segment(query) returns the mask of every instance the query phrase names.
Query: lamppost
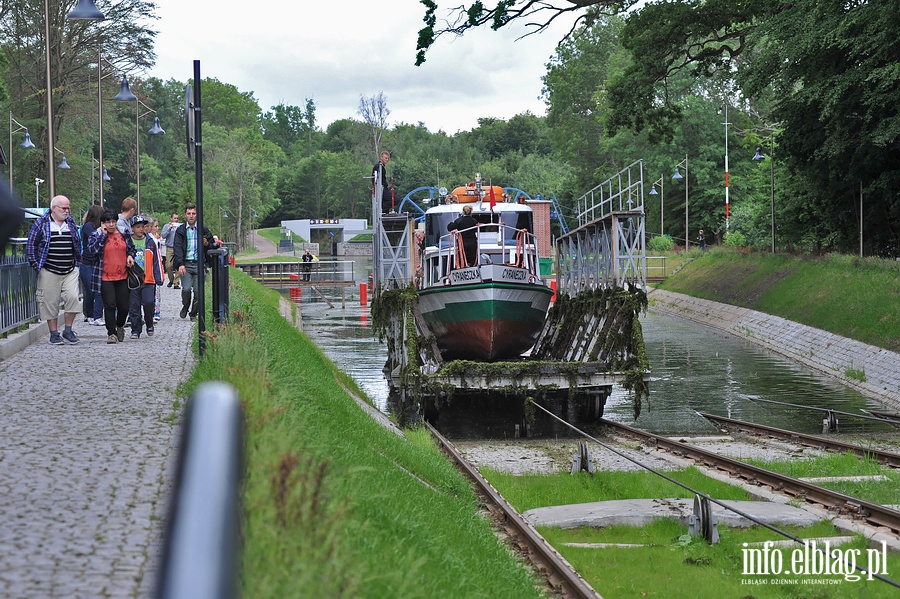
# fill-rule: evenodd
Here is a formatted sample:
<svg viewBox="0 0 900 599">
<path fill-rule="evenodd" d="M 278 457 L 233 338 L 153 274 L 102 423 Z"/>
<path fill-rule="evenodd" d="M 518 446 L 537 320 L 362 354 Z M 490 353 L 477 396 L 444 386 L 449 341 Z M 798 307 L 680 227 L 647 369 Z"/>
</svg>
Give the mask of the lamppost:
<svg viewBox="0 0 900 599">
<path fill-rule="evenodd" d="M 66 158 L 65 153 L 57 148 L 54 148 L 55 152 L 62 154 L 62 158 L 60 164 L 55 168 L 62 170 L 68 170 L 71 168 L 68 164 Z"/>
<path fill-rule="evenodd" d="M 732 123 L 728 123 L 728 104 L 726 103 L 724 108 L 725 114 L 725 122 L 721 124 L 725 125 L 725 213 L 726 217 L 725 224 L 726 225 L 725 232 L 727 238 L 729 230 L 729 172 L 728 149 L 728 125 Z"/>
<path fill-rule="evenodd" d="M 139 119 L 151 113 L 158 114 L 131 92 L 126 77 L 123 75 L 121 91 L 113 98 L 117 101 L 135 101 L 135 116 L 136 138 L 135 151 L 136 149 L 136 191 L 137 213 L 141 214 L 140 203 L 140 152 L 139 141 L 140 137 L 139 124 Z M 161 128 L 158 116 L 155 116 L 154 125 L 146 132 L 150 135 L 162 135 L 166 132 Z M 142 113 L 139 111 L 141 106 L 148 110 Z"/>
<path fill-rule="evenodd" d="M 73 10 L 67 14 L 67 20 L 101 21 L 105 19 L 104 14 L 97 9 L 93 0 L 78 0 L 77 4 Z M 98 44 L 98 108 L 99 168 L 103 169 L 103 132 L 102 109 L 102 44 Z M 103 208 L 103 184 L 102 181 L 99 187 L 99 205 Z M 104 177 L 108 177 L 104 168 Z"/>
<path fill-rule="evenodd" d="M 51 198 L 55 196 L 55 175 L 53 166 L 55 143 L 53 125 L 52 90 L 51 75 L 50 42 L 50 20 L 49 0 L 44 0 L 45 34 L 44 40 L 45 58 L 46 91 L 45 95 L 46 99 L 47 125 L 47 159 L 48 185 Z"/>
<path fill-rule="evenodd" d="M 27 128 L 13 118 L 11 111 L 9 114 L 9 151 L 8 155 L 9 173 L 9 177 L 10 195 L 13 191 L 13 165 L 12 142 L 12 138 L 13 134 L 24 129 L 25 133 L 24 141 L 20 145 L 20 147 L 27 149 L 36 147 L 31 140 L 30 135 Z M 13 130 L 13 123 L 18 127 Z"/>
<path fill-rule="evenodd" d="M 664 235 L 664 178 L 662 175 L 659 180 L 655 181 L 652 185 L 649 195 L 660 195 L 660 212 L 661 210 L 660 219 L 661 223 L 660 230 L 660 236 Z M 656 185 L 658 184 L 660 188 L 659 192 L 656 191 Z"/>
<path fill-rule="evenodd" d="M 38 208 L 40 207 L 39 196 L 39 188 L 40 184 L 45 183 L 44 179 L 36 178 L 35 177 L 36 196 L 36 200 L 35 207 Z"/>
<path fill-rule="evenodd" d="M 91 203 L 94 204 L 95 202 L 95 164 L 99 166 L 100 162 L 92 153 L 91 160 L 91 165 L 92 169 L 91 176 L 91 183 L 92 187 L 91 194 Z"/>
<path fill-rule="evenodd" d="M 689 250 L 689 174 L 688 155 L 686 154 L 685 159 L 676 165 L 674 174 L 672 178 L 673 181 L 678 181 L 683 179 L 685 183 L 685 250 Z M 685 173 L 683 178 L 679 171 L 679 167 L 683 165 L 685 169 Z"/>
<path fill-rule="evenodd" d="M 770 132 L 770 153 L 769 157 L 770 167 L 770 207 L 771 229 L 771 253 L 775 253 L 776 246 L 775 241 L 775 220 L 774 215 L 775 199 L 774 176 L 774 132 Z M 761 147 L 757 147 L 756 155 L 751 159 L 758 162 L 766 159 L 761 151 Z"/>
</svg>

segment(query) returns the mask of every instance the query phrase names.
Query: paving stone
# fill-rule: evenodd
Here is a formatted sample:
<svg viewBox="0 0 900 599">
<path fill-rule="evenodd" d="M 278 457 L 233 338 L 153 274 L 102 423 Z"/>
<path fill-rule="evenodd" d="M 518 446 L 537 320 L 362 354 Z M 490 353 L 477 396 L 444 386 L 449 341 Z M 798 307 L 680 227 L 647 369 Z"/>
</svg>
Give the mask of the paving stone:
<svg viewBox="0 0 900 599">
<path fill-rule="evenodd" d="M 0 531 L 0 597 L 129 597 L 151 596 L 155 587 L 167 500 L 172 478 L 178 430 L 172 419 L 178 385 L 186 379 L 195 364 L 190 345 L 196 334 L 195 323 L 179 319 L 180 293 L 165 287 L 162 291 L 162 318 L 153 337 L 108 346 L 104 327 L 90 327 L 77 320 L 74 328 L 82 341 L 76 346 L 54 347 L 37 342 L 0 362 L 0 521 L 5 522 Z"/>
</svg>

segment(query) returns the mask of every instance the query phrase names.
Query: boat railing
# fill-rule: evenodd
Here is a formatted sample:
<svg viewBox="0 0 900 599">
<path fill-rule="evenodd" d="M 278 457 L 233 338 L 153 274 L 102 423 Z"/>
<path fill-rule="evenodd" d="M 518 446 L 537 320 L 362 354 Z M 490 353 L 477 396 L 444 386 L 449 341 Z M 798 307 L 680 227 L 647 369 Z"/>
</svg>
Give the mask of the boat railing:
<svg viewBox="0 0 900 599">
<path fill-rule="evenodd" d="M 429 261 L 437 261 L 436 268 L 426 268 L 426 285 L 433 284 L 436 280 L 448 276 L 451 270 L 488 263 L 481 259 L 482 255 L 497 256 L 496 251 L 487 252 L 484 250 L 501 248 L 499 264 L 526 269 L 536 276 L 538 272 L 539 265 L 537 237 L 526 229 L 519 229 L 501 223 L 483 224 L 440 236 L 437 255 L 432 257 Z M 463 233 L 477 229 L 477 265 L 466 265 L 463 243 Z"/>
</svg>

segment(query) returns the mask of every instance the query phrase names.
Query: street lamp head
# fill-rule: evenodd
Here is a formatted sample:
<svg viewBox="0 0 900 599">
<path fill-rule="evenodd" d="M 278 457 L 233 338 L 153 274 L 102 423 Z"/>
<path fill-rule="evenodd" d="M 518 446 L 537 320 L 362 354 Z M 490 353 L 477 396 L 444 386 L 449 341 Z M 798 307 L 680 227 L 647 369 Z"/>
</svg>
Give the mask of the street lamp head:
<svg viewBox="0 0 900 599">
<path fill-rule="evenodd" d="M 102 177 L 103 181 L 111 181 L 111 179 L 106 168 L 104 168 L 103 171 L 103 175 Z"/>
<path fill-rule="evenodd" d="M 138 99 L 130 90 L 129 83 L 128 85 L 127 77 L 123 75 L 122 80 L 120 91 L 117 94 L 112 100 L 119 101 L 134 101 Z"/>
<path fill-rule="evenodd" d="M 758 146 L 756 149 L 756 153 L 754 157 L 751 159 L 754 161 L 760 161 L 765 160 L 765 156 L 763 155 L 761 151 L 761 147 Z"/>
<path fill-rule="evenodd" d="M 101 12 L 97 8 L 93 0 L 78 0 L 76 7 L 67 15 L 67 18 L 71 20 L 84 20 L 99 21 L 105 19 L 105 15 Z"/>
<path fill-rule="evenodd" d="M 153 126 L 146 132 L 150 135 L 162 135 L 166 133 L 161 127 L 158 115 L 157 117 L 156 115 Z"/>
<path fill-rule="evenodd" d="M 29 148 L 34 148 L 35 146 L 32 142 L 30 136 L 30 135 L 26 130 L 24 140 L 20 145 L 20 147 L 28 149 Z"/>
<path fill-rule="evenodd" d="M 70 167 L 67 162 L 65 155 L 64 154 L 60 163 L 57 168 L 60 169 L 66 170 L 70 169 Z"/>
<path fill-rule="evenodd" d="M 678 181 L 683 179 L 684 177 L 680 174 L 679 167 L 678 168 L 676 165 L 674 174 L 672 178 L 673 181 Z"/>
<path fill-rule="evenodd" d="M 658 195 L 658 193 L 656 190 L 656 186 L 655 184 L 651 186 L 651 191 L 650 189 L 649 195 Z"/>
</svg>

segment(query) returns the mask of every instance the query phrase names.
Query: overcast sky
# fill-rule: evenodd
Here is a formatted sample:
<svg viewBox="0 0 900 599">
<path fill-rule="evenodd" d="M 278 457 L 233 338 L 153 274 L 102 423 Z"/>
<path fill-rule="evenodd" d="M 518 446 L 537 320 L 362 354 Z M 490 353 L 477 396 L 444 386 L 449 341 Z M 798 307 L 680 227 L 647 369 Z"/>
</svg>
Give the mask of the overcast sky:
<svg viewBox="0 0 900 599">
<path fill-rule="evenodd" d="M 415 67 L 415 44 L 425 10 L 418 0 L 341 0 L 292 3 L 281 0 L 179 2 L 168 0 L 157 3 L 159 19 L 152 27 L 159 32 L 156 40 L 157 64 L 150 74 L 163 79 L 189 80 L 193 74 L 193 60 L 200 60 L 202 78 L 214 78 L 237 87 L 240 92 L 252 92 L 264 112 L 279 103 L 304 107 L 306 98 L 312 98 L 316 105 L 318 126 L 324 130 L 334 119 L 356 118 L 360 95 L 372 96 L 383 91 L 390 111 L 389 125 L 423 123 L 432 133 L 441 130 L 449 134 L 475 127 L 480 116 L 507 119 L 526 110 L 542 116 L 546 110 L 540 95 L 545 66 L 568 27 L 564 22 L 543 33 L 513 41 L 528 30 L 520 26 L 501 32 L 473 31 L 460 38 L 442 37 L 428 53 L 425 65 Z"/>
</svg>

